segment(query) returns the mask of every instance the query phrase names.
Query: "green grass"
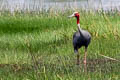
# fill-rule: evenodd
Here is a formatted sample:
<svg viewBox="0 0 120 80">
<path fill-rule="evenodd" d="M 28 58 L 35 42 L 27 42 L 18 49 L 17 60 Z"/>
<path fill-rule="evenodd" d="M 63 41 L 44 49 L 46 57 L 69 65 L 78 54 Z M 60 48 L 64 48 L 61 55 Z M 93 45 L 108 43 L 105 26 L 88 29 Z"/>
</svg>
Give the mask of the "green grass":
<svg viewBox="0 0 120 80">
<path fill-rule="evenodd" d="M 92 36 L 92 40 L 90 46 L 89 44 L 87 60 L 88 61 L 87 68 L 87 74 L 85 71 L 83 63 L 84 49 L 84 48 L 79 49 L 80 55 L 80 64 L 79 66 L 75 64 L 76 58 L 76 56 L 73 51 L 72 41 L 72 37 L 75 31 L 77 31 L 76 19 L 74 18 L 70 19 L 66 17 L 71 14 L 72 14 L 72 12 L 68 12 L 63 14 L 59 13 L 57 15 L 48 13 L 36 15 L 37 14 L 16 14 L 12 16 L 9 14 L 5 14 L 0 16 L 0 79 L 3 80 L 37 80 L 35 79 L 42 80 L 119 80 L 120 78 L 120 62 L 113 61 L 105 58 L 99 55 L 100 54 L 114 58 L 120 60 L 120 22 L 120 18 L 119 14 L 107 14 L 89 13 L 81 12 L 80 15 L 80 20 L 81 28 L 84 29 L 88 30 L 91 34 Z"/>
</svg>

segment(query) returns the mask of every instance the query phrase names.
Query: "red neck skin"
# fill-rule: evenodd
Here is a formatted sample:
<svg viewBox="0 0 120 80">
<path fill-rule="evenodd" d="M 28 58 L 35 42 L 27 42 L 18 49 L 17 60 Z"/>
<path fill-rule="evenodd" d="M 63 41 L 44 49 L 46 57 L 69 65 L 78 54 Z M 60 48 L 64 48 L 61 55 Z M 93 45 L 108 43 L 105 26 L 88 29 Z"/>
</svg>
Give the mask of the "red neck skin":
<svg viewBox="0 0 120 80">
<path fill-rule="evenodd" d="M 81 24 L 79 22 L 79 16 L 75 17 L 77 18 L 77 24 Z"/>
</svg>

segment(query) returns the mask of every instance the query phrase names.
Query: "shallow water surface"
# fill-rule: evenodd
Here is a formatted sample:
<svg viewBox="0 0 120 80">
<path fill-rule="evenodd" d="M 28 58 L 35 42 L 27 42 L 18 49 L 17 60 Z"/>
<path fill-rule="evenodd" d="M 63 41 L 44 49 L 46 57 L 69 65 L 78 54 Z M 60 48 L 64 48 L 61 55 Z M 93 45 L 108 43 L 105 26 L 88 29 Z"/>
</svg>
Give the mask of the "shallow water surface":
<svg viewBox="0 0 120 80">
<path fill-rule="evenodd" d="M 63 10 L 70 9 L 75 10 L 77 7 L 77 9 L 81 9 L 90 10 L 88 9 L 96 10 L 100 9 L 107 10 L 115 9 L 120 10 L 120 0 L 0 0 L 0 11 L 3 10 L 8 10 L 12 11 L 19 10 L 24 10 L 22 11 L 26 10 L 37 11 L 46 10 L 46 11 L 50 9 L 56 10 L 54 11 L 60 10 L 65 11 Z"/>
</svg>

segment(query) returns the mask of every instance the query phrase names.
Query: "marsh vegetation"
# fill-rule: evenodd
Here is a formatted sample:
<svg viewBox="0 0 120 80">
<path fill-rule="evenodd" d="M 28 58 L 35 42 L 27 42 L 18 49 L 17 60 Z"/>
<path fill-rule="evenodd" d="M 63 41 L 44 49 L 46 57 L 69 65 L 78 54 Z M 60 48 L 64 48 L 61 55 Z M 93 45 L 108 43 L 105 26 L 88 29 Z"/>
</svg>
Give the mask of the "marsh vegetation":
<svg viewBox="0 0 120 80">
<path fill-rule="evenodd" d="M 67 11 L 64 13 L 56 13 L 58 14 L 50 13 L 43 13 L 39 14 L 35 13 L 20 14 L 16 12 L 13 16 L 11 13 L 1 13 L 0 20 L 0 75 L 1 73 L 0 78 L 3 79 L 28 79 L 33 80 L 37 79 L 46 80 L 58 80 L 56 79 L 64 80 L 68 79 L 72 80 L 77 79 L 86 79 L 84 80 L 93 79 L 101 80 L 105 79 L 118 80 L 120 77 L 120 65 L 119 61 L 116 61 L 100 56 L 100 54 L 114 58 L 118 60 L 120 59 L 120 46 L 119 48 L 120 42 L 120 24 L 119 20 L 120 20 L 119 12 L 114 14 L 109 13 L 105 14 L 101 13 L 95 13 L 80 11 L 80 20 L 81 28 L 87 30 L 91 33 L 92 37 L 92 41 L 88 49 L 87 66 L 87 75 L 84 71 L 83 62 L 84 50 L 83 48 L 79 50 L 80 52 L 80 66 L 75 65 L 76 57 L 73 51 L 72 41 L 72 37 L 74 32 L 77 31 L 76 23 L 75 19 L 68 19 L 67 16 L 72 13 L 71 11 Z"/>
</svg>

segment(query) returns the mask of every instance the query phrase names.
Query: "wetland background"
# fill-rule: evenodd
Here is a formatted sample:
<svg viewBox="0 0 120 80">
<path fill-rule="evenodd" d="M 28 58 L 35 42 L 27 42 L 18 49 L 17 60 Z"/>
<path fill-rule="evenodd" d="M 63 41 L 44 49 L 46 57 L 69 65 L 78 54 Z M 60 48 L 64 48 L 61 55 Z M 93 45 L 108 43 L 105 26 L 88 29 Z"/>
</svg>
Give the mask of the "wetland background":
<svg viewBox="0 0 120 80">
<path fill-rule="evenodd" d="M 3 80 L 60 80 L 115 80 L 119 80 L 120 78 L 120 21 L 120 14 L 119 10 L 120 6 L 120 0 L 0 0 L 0 79 Z M 75 60 L 76 62 L 76 56 L 73 51 L 72 41 L 72 37 L 75 31 L 77 31 L 76 19 L 68 19 L 67 16 L 71 15 L 74 11 L 78 11 L 80 14 L 80 20 L 81 28 L 87 30 L 91 33 L 92 37 L 92 41 L 88 49 L 87 64 L 87 74 L 85 71 L 83 63 L 84 47 L 80 49 L 80 66 L 76 65 Z M 105 57 L 105 56 L 110 57 L 117 60 L 113 60 Z M 100 55 L 105 55 L 104 57 Z"/>
</svg>

